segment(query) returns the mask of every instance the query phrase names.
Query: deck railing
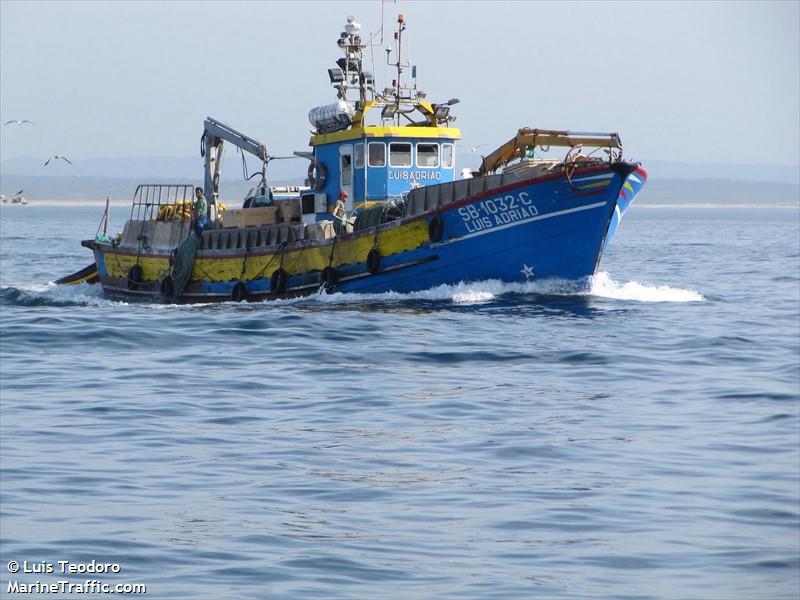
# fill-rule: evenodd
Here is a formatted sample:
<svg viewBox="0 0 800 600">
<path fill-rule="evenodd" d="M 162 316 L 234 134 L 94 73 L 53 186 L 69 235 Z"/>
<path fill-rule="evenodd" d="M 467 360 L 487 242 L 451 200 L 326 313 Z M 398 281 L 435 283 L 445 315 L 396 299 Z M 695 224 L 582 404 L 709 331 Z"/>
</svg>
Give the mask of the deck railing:
<svg viewBox="0 0 800 600">
<path fill-rule="evenodd" d="M 190 206 L 193 201 L 193 194 L 194 186 L 190 184 L 141 184 L 136 189 L 133 200 L 131 214 L 131 221 L 164 220 L 165 214 L 170 214 L 170 220 L 183 220 L 185 213 L 180 207 Z"/>
</svg>

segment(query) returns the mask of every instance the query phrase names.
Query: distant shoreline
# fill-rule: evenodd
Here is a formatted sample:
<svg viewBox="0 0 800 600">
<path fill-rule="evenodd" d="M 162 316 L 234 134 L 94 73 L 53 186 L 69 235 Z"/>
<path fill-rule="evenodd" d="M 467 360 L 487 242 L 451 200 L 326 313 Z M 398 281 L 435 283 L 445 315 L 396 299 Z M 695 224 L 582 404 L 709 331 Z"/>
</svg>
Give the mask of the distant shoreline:
<svg viewBox="0 0 800 600">
<path fill-rule="evenodd" d="M 782 203 L 749 204 L 735 203 L 728 204 L 726 203 L 686 203 L 664 204 L 635 204 L 631 207 L 635 210 L 644 209 L 719 209 L 723 208 L 740 209 L 765 209 L 763 208 L 775 209 L 779 208 L 784 209 L 796 209 L 800 208 L 800 204 Z"/>
<path fill-rule="evenodd" d="M 642 209 L 713 209 L 732 208 L 739 209 L 762 208 L 800 208 L 800 203 L 767 203 L 763 204 L 743 203 L 710 203 L 660 203 L 656 204 L 642 203 L 634 203 L 633 208 L 637 210 Z M 29 200 L 28 205 L 12 204 L 0 204 L 0 206 L 29 206 L 92 206 L 105 207 L 106 200 L 87 199 L 77 200 L 70 199 L 62 200 L 50 199 L 46 200 Z M 111 207 L 131 207 L 131 200 L 113 199 L 109 201 Z"/>
<path fill-rule="evenodd" d="M 34 200 L 28 199 L 28 204 L 26 205 L 8 203 L 0 204 L 0 206 L 62 206 L 66 205 L 75 206 L 105 206 L 107 200 L 98 200 L 94 199 L 82 200 L 72 200 L 74 199 L 58 200 L 51 199 L 43 200 Z M 131 200 L 109 200 L 110 206 L 131 206 Z"/>
</svg>

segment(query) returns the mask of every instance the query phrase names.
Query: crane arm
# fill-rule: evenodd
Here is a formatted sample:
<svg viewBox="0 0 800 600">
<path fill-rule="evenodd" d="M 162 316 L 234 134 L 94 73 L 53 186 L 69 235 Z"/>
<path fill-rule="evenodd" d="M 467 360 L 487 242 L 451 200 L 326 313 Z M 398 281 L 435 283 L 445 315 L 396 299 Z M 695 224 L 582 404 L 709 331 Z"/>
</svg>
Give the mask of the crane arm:
<svg viewBox="0 0 800 600">
<path fill-rule="evenodd" d="M 622 151 L 622 143 L 617 133 L 597 133 L 521 128 L 516 136 L 485 157 L 478 172 L 482 175 L 486 175 L 495 171 L 515 159 L 523 157 L 527 150 L 540 146 L 573 147 L 580 145 L 595 148 L 605 147 Z"/>
<path fill-rule="evenodd" d="M 205 160 L 205 179 L 204 183 L 205 195 L 210 204 L 215 204 L 219 191 L 219 181 L 223 159 L 224 141 L 227 141 L 245 151 L 258 157 L 263 163 L 268 160 L 267 148 L 263 143 L 240 132 L 231 127 L 208 116 L 204 123 L 204 131 L 202 140 L 201 153 Z"/>
</svg>

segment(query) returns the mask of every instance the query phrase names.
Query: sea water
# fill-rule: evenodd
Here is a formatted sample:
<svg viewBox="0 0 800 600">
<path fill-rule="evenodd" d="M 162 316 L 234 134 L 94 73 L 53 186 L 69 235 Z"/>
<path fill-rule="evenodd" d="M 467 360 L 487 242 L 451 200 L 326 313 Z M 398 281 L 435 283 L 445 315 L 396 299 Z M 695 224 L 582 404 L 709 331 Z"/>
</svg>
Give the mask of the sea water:
<svg viewBox="0 0 800 600">
<path fill-rule="evenodd" d="M 588 292 L 555 282 L 483 283 L 439 288 L 411 295 L 320 295 L 292 301 L 184 306 L 110 301 L 97 286 L 58 287 L 49 282 L 88 264 L 92 255 L 78 241 L 95 236 L 102 207 L 0 206 L 0 590 L 17 584 L 146 584 L 148 598 L 661 598 L 668 599 L 797 598 L 800 593 L 800 377 L 800 242 L 797 209 L 679 209 L 636 207 L 625 218 Z M 111 232 L 122 227 L 128 209 L 113 207 Z M 87 572 L 91 564 L 117 565 L 117 571 Z"/>
</svg>

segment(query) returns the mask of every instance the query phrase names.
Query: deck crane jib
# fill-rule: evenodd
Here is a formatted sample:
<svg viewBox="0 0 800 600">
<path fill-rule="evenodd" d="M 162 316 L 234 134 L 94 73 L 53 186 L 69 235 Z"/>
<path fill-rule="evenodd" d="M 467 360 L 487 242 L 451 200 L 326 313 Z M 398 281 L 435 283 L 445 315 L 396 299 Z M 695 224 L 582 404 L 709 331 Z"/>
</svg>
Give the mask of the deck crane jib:
<svg viewBox="0 0 800 600">
<path fill-rule="evenodd" d="M 204 122 L 204 131 L 201 140 L 201 155 L 204 159 L 205 178 L 204 183 L 205 196 L 209 201 L 210 220 L 216 221 L 216 205 L 219 195 L 219 183 L 224 153 L 224 142 L 228 141 L 236 147 L 257 157 L 261 162 L 261 186 L 264 190 L 264 195 L 268 194 L 266 183 L 266 167 L 271 159 L 264 144 L 211 117 L 207 117 Z"/>
</svg>

